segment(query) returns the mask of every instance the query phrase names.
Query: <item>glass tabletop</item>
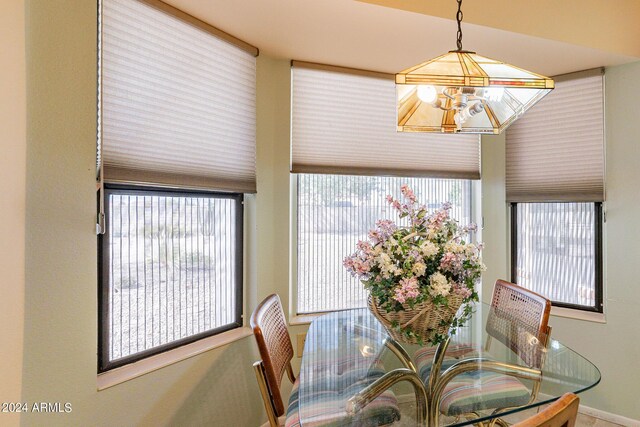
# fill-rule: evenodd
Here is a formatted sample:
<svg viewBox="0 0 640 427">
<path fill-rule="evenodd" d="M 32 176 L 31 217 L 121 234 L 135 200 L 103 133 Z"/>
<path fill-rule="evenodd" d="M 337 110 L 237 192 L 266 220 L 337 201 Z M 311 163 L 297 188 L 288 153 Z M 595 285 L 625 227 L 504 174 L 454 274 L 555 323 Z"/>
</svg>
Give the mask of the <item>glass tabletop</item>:
<svg viewBox="0 0 640 427">
<path fill-rule="evenodd" d="M 299 379 L 299 413 L 301 426 L 333 425 L 367 425 L 388 424 L 402 417 L 402 426 L 419 425 L 468 425 L 492 417 L 491 413 L 505 397 L 496 393 L 498 383 L 521 391 L 519 407 L 501 411 L 501 416 L 550 402 L 567 392 L 579 393 L 596 385 L 600 379 L 600 372 L 590 361 L 553 338 L 537 335 L 516 322 L 494 326 L 495 314 L 488 304 L 477 304 L 474 313 L 465 325 L 450 335 L 448 342 L 438 347 L 400 343 L 391 338 L 384 326 L 365 308 L 331 313 L 313 320 L 307 334 Z M 420 394 L 416 379 L 420 379 L 427 402 L 428 415 L 421 416 L 414 397 Z M 480 418 L 468 421 L 456 406 L 476 409 Z M 397 411 L 398 396 L 413 409 Z M 496 326 L 507 332 L 508 340 L 495 331 Z M 399 381 L 388 391 L 381 392 L 395 381 Z"/>
</svg>

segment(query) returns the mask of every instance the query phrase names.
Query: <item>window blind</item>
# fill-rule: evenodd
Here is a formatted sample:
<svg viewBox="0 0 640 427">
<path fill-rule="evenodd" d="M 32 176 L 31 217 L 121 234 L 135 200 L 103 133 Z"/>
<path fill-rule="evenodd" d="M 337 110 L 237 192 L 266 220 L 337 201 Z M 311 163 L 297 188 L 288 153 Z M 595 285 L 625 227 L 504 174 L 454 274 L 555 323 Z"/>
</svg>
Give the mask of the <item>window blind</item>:
<svg viewBox="0 0 640 427">
<path fill-rule="evenodd" d="M 396 132 L 396 97 L 393 76 L 370 72 L 306 63 L 294 62 L 292 69 L 292 127 L 291 172 L 354 175 L 405 176 L 480 179 L 480 152 L 478 135 L 445 135 Z"/>
<path fill-rule="evenodd" d="M 506 195 L 509 202 L 569 201 L 578 202 L 600 202 L 604 200 L 604 87 L 603 68 L 556 77 L 556 89 L 541 101 L 506 131 Z"/>
<path fill-rule="evenodd" d="M 255 192 L 255 57 L 257 50 L 159 1 L 102 0 L 101 30 L 100 111 L 101 146 L 97 149 L 103 163 L 105 181 L 152 184 L 176 187 L 201 188 L 242 192 Z"/>
</svg>

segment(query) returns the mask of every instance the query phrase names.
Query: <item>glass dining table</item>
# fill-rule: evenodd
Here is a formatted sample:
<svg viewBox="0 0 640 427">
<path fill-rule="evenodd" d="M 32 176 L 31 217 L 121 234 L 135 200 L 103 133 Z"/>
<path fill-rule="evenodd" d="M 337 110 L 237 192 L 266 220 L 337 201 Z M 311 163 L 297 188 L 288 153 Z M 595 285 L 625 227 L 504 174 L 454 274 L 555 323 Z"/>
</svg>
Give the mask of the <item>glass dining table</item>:
<svg viewBox="0 0 640 427">
<path fill-rule="evenodd" d="M 461 426 L 494 419 L 501 425 L 501 417 L 551 402 L 567 392 L 579 393 L 598 385 L 601 373 L 589 360 L 551 337 L 541 340 L 515 324 L 508 326 L 515 339 L 505 343 L 493 338 L 487 323 L 493 309 L 487 304 L 477 303 L 471 318 L 441 343 L 435 346 L 408 344 L 394 340 L 367 308 L 335 312 L 318 317 L 311 324 L 306 338 L 299 377 L 298 406 L 300 425 L 304 427 L 327 425 L 373 425 L 371 416 L 384 409 L 384 402 L 404 402 L 398 416 L 401 426 Z M 496 401 L 496 383 L 502 379 L 512 387 L 530 394 L 516 407 L 500 407 L 500 397 Z M 461 390 L 469 409 L 468 413 L 452 413 L 450 398 Z M 492 380 L 485 383 L 481 379 L 486 372 Z"/>
</svg>

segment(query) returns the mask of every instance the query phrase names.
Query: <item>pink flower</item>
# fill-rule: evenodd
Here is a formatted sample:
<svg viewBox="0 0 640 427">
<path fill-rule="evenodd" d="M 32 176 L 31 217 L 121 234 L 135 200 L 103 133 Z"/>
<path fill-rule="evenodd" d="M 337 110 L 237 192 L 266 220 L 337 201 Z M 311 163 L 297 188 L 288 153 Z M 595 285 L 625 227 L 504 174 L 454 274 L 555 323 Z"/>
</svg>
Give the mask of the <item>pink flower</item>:
<svg viewBox="0 0 640 427">
<path fill-rule="evenodd" d="M 453 288 L 454 293 L 464 298 L 468 298 L 472 295 L 472 291 L 463 284 L 454 283 Z"/>
<path fill-rule="evenodd" d="M 354 268 L 354 261 L 353 256 L 348 256 L 343 259 L 343 265 L 348 271 L 352 273 Z"/>
<path fill-rule="evenodd" d="M 355 259 L 354 266 L 355 272 L 358 276 L 362 277 L 367 275 L 368 274 L 370 270 L 370 266 L 368 261 L 356 260 Z"/>
<path fill-rule="evenodd" d="M 396 289 L 395 291 L 395 295 L 393 297 L 395 300 L 401 303 L 405 303 L 406 299 L 404 295 L 400 289 Z"/>
<path fill-rule="evenodd" d="M 405 184 L 401 186 L 401 192 L 404 197 L 412 204 L 416 202 L 416 197 L 413 191 L 409 186 Z"/>
<path fill-rule="evenodd" d="M 462 265 L 460 260 L 456 254 L 450 252 L 446 252 L 443 256 L 440 263 L 440 268 L 446 271 L 454 272 L 460 269 Z"/>
<path fill-rule="evenodd" d="M 363 241 L 359 240 L 357 243 L 357 248 L 367 254 L 372 250 L 372 246 L 370 243 Z"/>
<path fill-rule="evenodd" d="M 364 260 L 360 258 L 355 254 L 344 258 L 343 262 L 343 266 L 355 277 L 362 279 L 368 279 L 371 268 L 370 262 L 366 259 Z"/>
<path fill-rule="evenodd" d="M 383 220 L 380 220 L 376 221 L 376 225 L 378 228 L 379 232 L 383 239 L 387 239 L 390 236 L 395 232 L 397 228 L 396 224 L 392 221 L 387 219 Z"/>
<path fill-rule="evenodd" d="M 393 298 L 397 301 L 401 303 L 405 303 L 407 299 L 417 298 L 420 294 L 417 278 L 413 277 L 408 279 L 407 278 L 401 279 L 399 286 L 395 289 Z"/>
<path fill-rule="evenodd" d="M 384 239 L 380 232 L 376 230 L 370 230 L 368 234 L 369 238 L 373 243 L 374 244 L 376 244 L 384 240 Z"/>
</svg>

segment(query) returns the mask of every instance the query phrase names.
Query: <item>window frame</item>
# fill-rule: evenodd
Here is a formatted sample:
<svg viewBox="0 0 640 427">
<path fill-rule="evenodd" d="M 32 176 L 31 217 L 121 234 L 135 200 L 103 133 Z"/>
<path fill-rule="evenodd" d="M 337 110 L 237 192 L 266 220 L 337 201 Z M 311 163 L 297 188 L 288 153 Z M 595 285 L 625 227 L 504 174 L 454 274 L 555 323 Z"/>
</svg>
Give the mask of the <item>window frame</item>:
<svg viewBox="0 0 640 427">
<path fill-rule="evenodd" d="M 184 197 L 188 195 L 195 195 L 206 198 L 229 199 L 235 201 L 235 251 L 234 256 L 237 261 L 234 274 L 235 280 L 235 313 L 233 322 L 222 326 L 192 335 L 111 361 L 108 356 L 110 335 L 109 320 L 109 261 L 108 257 L 110 241 L 108 232 L 98 235 L 98 374 L 103 373 L 147 358 L 224 332 L 243 327 L 244 308 L 243 281 L 244 257 L 244 193 L 221 192 L 202 190 L 168 188 L 162 187 L 119 184 L 105 184 L 104 195 L 106 201 L 110 194 L 145 195 L 158 195 Z M 105 215 L 104 229 L 108 230 L 111 213 L 107 208 Z"/>
<path fill-rule="evenodd" d="M 560 302 L 551 300 L 553 307 L 558 307 L 585 312 L 597 313 L 604 314 L 603 297 L 603 227 L 604 223 L 603 206 L 603 202 L 587 202 L 594 204 L 594 256 L 594 283 L 595 287 L 594 294 L 595 306 L 590 306 Z M 517 284 L 517 248 L 518 240 L 517 205 L 524 202 L 510 202 L 510 220 L 511 224 L 510 228 L 511 254 L 510 258 L 511 264 L 511 281 Z M 560 202 L 530 202 L 533 203 L 580 203 L 579 202 Z"/>
</svg>

